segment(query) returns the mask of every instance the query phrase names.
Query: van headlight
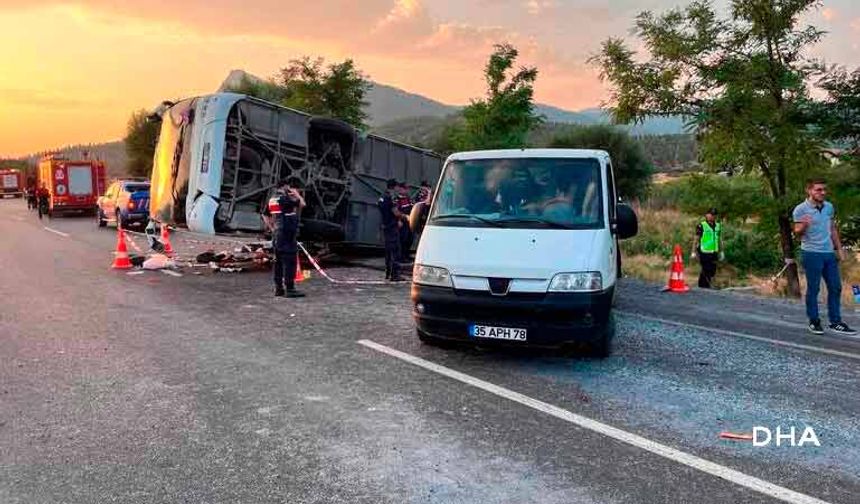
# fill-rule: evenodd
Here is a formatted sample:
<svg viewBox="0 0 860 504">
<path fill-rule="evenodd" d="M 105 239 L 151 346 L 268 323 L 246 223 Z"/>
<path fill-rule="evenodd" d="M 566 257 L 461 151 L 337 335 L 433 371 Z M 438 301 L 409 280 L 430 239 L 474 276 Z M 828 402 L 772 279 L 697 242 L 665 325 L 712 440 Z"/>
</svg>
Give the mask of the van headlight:
<svg viewBox="0 0 860 504">
<path fill-rule="evenodd" d="M 602 290 L 602 275 L 598 272 L 583 272 L 579 273 L 561 273 L 554 276 L 550 284 L 549 292 L 593 292 Z"/>
<path fill-rule="evenodd" d="M 413 275 L 413 282 L 417 284 L 441 287 L 453 287 L 449 271 L 444 268 L 422 265 L 419 264 L 414 266 Z"/>
</svg>

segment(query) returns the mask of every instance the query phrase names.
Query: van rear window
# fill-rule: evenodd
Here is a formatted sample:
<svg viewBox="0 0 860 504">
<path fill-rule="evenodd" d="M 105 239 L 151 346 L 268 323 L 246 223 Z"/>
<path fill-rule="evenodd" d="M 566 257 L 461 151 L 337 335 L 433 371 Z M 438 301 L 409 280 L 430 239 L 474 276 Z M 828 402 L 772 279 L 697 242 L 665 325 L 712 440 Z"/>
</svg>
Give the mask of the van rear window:
<svg viewBox="0 0 860 504">
<path fill-rule="evenodd" d="M 125 190 L 130 193 L 148 191 L 150 186 L 147 184 L 129 184 L 125 186 Z"/>
</svg>

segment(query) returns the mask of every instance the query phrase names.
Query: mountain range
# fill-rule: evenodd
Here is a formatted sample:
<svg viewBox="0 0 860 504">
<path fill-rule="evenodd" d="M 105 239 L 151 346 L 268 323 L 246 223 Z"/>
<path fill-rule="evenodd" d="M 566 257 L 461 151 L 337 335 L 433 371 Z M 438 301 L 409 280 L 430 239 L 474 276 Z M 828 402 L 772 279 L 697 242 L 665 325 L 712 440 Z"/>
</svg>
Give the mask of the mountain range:
<svg viewBox="0 0 860 504">
<path fill-rule="evenodd" d="M 390 133 L 391 126 L 405 120 L 416 120 L 420 118 L 444 118 L 459 112 L 463 107 L 443 103 L 421 95 L 408 92 L 395 87 L 372 81 L 366 97 L 368 104 L 365 110 L 369 117 L 369 124 L 372 129 L 382 129 Z M 548 123 L 572 124 L 610 124 L 611 120 L 608 111 L 600 108 L 591 108 L 578 111 L 572 111 L 546 104 L 536 103 L 536 113 L 543 116 Z M 658 135 L 681 134 L 685 132 L 683 120 L 675 117 L 661 118 L 649 118 L 642 124 L 622 127 L 629 130 L 633 135 Z M 221 91 L 236 87 L 245 79 L 256 81 L 264 80 L 242 70 L 232 70 L 217 90 Z"/>
<path fill-rule="evenodd" d="M 388 85 L 372 82 L 366 97 L 370 129 L 384 136 L 408 143 L 428 145 L 434 136 L 461 111 L 463 107 L 444 103 Z M 119 177 L 123 176 L 128 159 L 124 149 L 124 143 L 120 140 L 113 142 L 70 146 L 52 150 L 71 158 L 79 157 L 86 150 L 91 157 L 107 161 L 109 176 Z M 607 124 L 611 123 L 608 111 L 598 108 L 572 111 L 545 104 L 536 104 L 536 110 L 549 124 Z M 635 135 L 675 135 L 684 133 L 683 121 L 678 117 L 648 119 L 642 124 L 631 126 L 620 126 Z M 232 70 L 216 91 L 223 91 L 236 86 L 244 79 L 263 80 L 242 70 Z M 34 165 L 41 154 L 35 153 L 20 159 Z"/>
</svg>

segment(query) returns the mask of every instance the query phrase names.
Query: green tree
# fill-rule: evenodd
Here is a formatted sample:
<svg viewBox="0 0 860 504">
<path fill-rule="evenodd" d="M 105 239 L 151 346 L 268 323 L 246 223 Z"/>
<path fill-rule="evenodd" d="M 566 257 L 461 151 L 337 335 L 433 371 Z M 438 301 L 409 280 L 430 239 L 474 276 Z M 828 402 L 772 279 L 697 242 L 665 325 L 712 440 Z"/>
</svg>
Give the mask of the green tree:
<svg viewBox="0 0 860 504">
<path fill-rule="evenodd" d="M 370 88 L 370 83 L 366 76 L 355 65 L 351 59 L 325 67 L 323 58 L 312 59 L 305 57 L 290 61 L 290 66 L 282 69 L 277 83 L 285 90 L 285 96 L 280 102 L 285 106 L 320 116 L 340 119 L 360 129 L 366 129 L 366 121 L 368 117 L 364 110 L 368 103 L 365 98 Z"/>
<path fill-rule="evenodd" d="M 277 76 L 267 81 L 244 79 L 239 85 L 232 87 L 230 91 L 255 97 L 318 116 L 340 119 L 359 129 L 366 130 L 368 116 L 364 110 L 368 104 L 366 97 L 371 85 L 366 75 L 357 68 L 353 60 L 349 59 L 326 66 L 323 58 L 312 59 L 307 56 L 289 61 L 289 66 L 282 68 Z"/>
<path fill-rule="evenodd" d="M 532 128 L 542 123 L 542 118 L 534 113 L 533 86 L 538 74 L 537 69 L 524 67 L 516 71 L 512 70 L 519 52 L 509 44 L 498 44 L 489 59 L 484 72 L 488 88 L 485 100 L 473 100 L 462 112 L 464 120 L 462 127 L 452 128 L 453 145 L 459 150 L 525 147 L 529 133 Z"/>
<path fill-rule="evenodd" d="M 792 234 L 791 209 L 800 197 L 803 177 L 821 163 L 821 142 L 811 110 L 812 100 L 809 95 L 809 81 L 823 73 L 823 67 L 805 56 L 807 49 L 822 37 L 822 32 L 814 27 L 798 27 L 800 19 L 819 3 L 815 0 L 732 0 L 728 17 L 720 18 L 708 1 L 697 1 L 683 9 L 675 9 L 658 16 L 650 12 L 641 13 L 636 20 L 636 34 L 648 50 L 648 58 L 640 61 L 621 39 L 609 38 L 593 59 L 601 68 L 601 76 L 612 85 L 613 117 L 618 122 L 640 121 L 651 115 L 684 115 L 697 127 L 703 161 L 711 167 L 731 166 L 760 176 L 766 185 L 778 228 L 782 257 L 791 264 L 787 272 L 789 294 L 800 296 L 797 265 L 793 263 L 795 245 Z"/>
<path fill-rule="evenodd" d="M 826 91 L 828 95 L 827 99 L 819 109 L 824 134 L 832 141 L 847 148 L 849 157 L 860 159 L 860 68 L 850 73 L 842 68 L 838 68 L 825 76 L 820 83 L 822 89 Z"/>
<path fill-rule="evenodd" d="M 147 177 L 151 175 L 154 152 L 160 130 L 160 122 L 150 120 L 148 111 L 138 110 L 132 114 L 127 124 L 127 131 L 124 141 L 126 151 L 129 159 L 126 171 L 133 176 Z"/>
<path fill-rule="evenodd" d="M 643 197 L 650 183 L 653 167 L 646 157 L 640 144 L 623 131 L 615 127 L 607 125 L 595 125 L 591 126 L 578 126 L 556 136 L 549 142 L 549 146 L 555 148 L 575 148 L 607 150 L 612 160 L 619 195 L 625 198 L 638 198 Z"/>
</svg>

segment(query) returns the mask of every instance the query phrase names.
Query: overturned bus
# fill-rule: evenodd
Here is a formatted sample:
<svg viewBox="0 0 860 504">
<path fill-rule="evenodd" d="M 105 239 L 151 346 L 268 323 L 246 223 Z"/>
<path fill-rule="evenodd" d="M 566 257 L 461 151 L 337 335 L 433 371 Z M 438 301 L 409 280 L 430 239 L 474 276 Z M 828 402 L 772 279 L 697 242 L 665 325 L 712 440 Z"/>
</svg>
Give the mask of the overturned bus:
<svg viewBox="0 0 860 504">
<path fill-rule="evenodd" d="M 209 234 L 236 233 L 257 233 L 265 230 L 261 214 L 278 181 L 286 179 L 296 183 L 308 205 L 302 212 L 301 240 L 335 246 L 376 246 L 382 243 L 379 214 L 376 204 L 388 178 L 396 178 L 415 187 L 425 180 L 435 184 L 441 170 L 442 159 L 434 153 L 370 134 L 365 135 L 343 121 L 316 117 L 244 95 L 229 93 L 219 93 L 166 104 L 161 112 L 161 129 L 154 157 L 151 184 L 150 217 L 156 222 L 188 228 L 192 231 Z"/>
</svg>

